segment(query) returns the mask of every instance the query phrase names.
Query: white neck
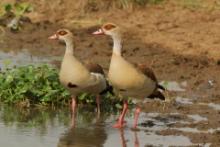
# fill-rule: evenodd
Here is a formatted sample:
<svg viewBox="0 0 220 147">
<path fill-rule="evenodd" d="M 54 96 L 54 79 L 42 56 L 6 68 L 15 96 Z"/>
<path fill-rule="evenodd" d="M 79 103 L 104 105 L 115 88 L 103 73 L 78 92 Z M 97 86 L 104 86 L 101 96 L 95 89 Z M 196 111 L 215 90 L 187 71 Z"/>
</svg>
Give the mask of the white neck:
<svg viewBox="0 0 220 147">
<path fill-rule="evenodd" d="M 121 36 L 117 34 L 116 34 L 112 36 L 113 40 L 113 52 L 116 56 L 117 55 L 121 56 L 121 51 L 122 47 L 121 40 Z"/>
<path fill-rule="evenodd" d="M 70 38 L 71 39 L 66 39 L 65 41 L 66 47 L 65 54 L 72 54 L 72 56 L 74 52 L 74 48 L 72 39 Z"/>
</svg>

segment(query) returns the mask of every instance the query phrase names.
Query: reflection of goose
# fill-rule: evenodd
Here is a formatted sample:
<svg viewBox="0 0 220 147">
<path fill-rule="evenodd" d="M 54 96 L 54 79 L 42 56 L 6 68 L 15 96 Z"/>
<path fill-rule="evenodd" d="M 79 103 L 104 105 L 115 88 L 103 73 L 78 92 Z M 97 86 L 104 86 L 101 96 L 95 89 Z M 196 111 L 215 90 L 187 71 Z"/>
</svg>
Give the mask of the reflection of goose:
<svg viewBox="0 0 220 147">
<path fill-rule="evenodd" d="M 66 49 L 64 57 L 62 63 L 60 73 L 60 80 L 63 85 L 71 92 L 72 96 L 72 110 L 74 115 L 75 113 L 76 103 L 76 99 L 79 94 L 83 92 L 85 92 L 96 95 L 97 109 L 99 114 L 100 112 L 100 105 L 99 94 L 106 90 L 107 86 L 107 85 L 102 67 L 97 64 L 90 64 L 87 66 L 84 65 L 74 56 L 73 43 L 72 41 L 73 37 L 72 33 L 68 30 L 64 29 L 60 29 L 53 35 L 48 38 L 51 39 L 58 39 L 64 41 L 66 44 Z M 76 116 L 72 115 L 74 116 L 72 121 L 74 126 L 74 117 Z"/>
<path fill-rule="evenodd" d="M 134 131 L 135 142 L 134 143 L 134 147 L 139 147 L 140 146 L 139 143 L 138 135 L 136 131 Z"/>
<path fill-rule="evenodd" d="M 87 117 L 91 118 L 89 125 L 85 126 L 83 126 L 85 122 L 82 122 L 82 127 L 77 126 L 79 127 L 72 128 L 66 131 L 60 138 L 57 147 L 104 147 L 104 143 L 105 143 L 107 138 L 107 134 L 103 125 L 100 124 L 100 121 L 104 121 L 105 118 L 101 118 L 104 120 L 100 120 L 99 118 L 96 118 L 95 122 L 96 123 L 91 126 L 91 122 L 95 119 L 93 115 L 87 115 L 89 116 L 83 115 L 81 114 L 82 117 Z"/>
<path fill-rule="evenodd" d="M 124 129 L 123 128 L 118 131 L 120 131 L 121 145 L 123 147 L 127 147 L 126 142 L 124 135 Z"/>
<path fill-rule="evenodd" d="M 158 84 L 158 82 L 152 70 L 146 66 L 145 65 L 141 65 L 136 67 L 135 66 L 124 59 L 121 54 L 122 45 L 121 42 L 121 36 L 120 32 L 119 27 L 114 24 L 110 23 L 103 25 L 102 28 L 92 34 L 104 34 L 109 35 L 112 37 L 113 41 L 113 52 L 110 65 L 108 76 L 109 80 L 115 89 L 124 97 L 132 97 L 138 99 L 138 100 L 143 101 L 145 97 L 154 98 L 159 98 L 163 100 L 166 98 L 163 95 L 159 90 L 160 89 L 164 90 L 164 88 Z M 126 115 L 128 104 L 127 106 L 127 101 L 125 100 L 122 113 L 119 118 L 117 123 L 113 127 L 119 128 L 123 127 L 124 119 L 125 113 Z M 133 127 L 136 128 L 139 115 L 140 111 L 140 107 L 137 107 L 135 111 L 135 116 L 134 123 Z"/>
<path fill-rule="evenodd" d="M 126 140 L 124 136 L 124 129 L 123 128 L 119 130 L 120 132 L 121 143 L 122 147 L 127 147 Z M 140 145 L 139 144 L 139 140 L 137 135 L 137 131 L 134 131 L 134 147 L 139 147 Z"/>
</svg>

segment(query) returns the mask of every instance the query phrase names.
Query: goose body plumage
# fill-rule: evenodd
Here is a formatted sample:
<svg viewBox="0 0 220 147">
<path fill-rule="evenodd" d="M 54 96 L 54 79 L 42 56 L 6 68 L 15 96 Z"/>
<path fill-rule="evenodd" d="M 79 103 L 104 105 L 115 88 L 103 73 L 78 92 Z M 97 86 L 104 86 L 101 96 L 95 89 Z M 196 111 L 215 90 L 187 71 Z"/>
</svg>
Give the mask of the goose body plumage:
<svg viewBox="0 0 220 147">
<path fill-rule="evenodd" d="M 156 83 L 150 78 L 145 75 L 132 64 L 127 61 L 121 56 L 120 56 L 113 54 L 111 60 L 108 76 L 109 80 L 116 90 L 119 91 L 120 94 L 126 97 L 132 97 L 138 99 L 142 99 L 148 96 L 153 92 L 156 87 Z"/>
<path fill-rule="evenodd" d="M 119 128 L 123 127 L 124 123 L 124 118 L 128 108 L 128 106 L 126 98 L 129 97 L 135 99 L 142 100 L 147 97 L 150 98 L 159 98 L 163 100 L 166 98 L 163 95 L 159 90 L 160 89 L 164 90 L 164 88 L 158 84 L 156 77 L 151 69 L 143 65 L 137 66 L 137 67 L 132 64 L 126 60 L 124 58 L 121 54 L 122 45 L 121 42 L 121 36 L 119 27 L 114 24 L 110 23 L 107 23 L 102 26 L 99 30 L 93 33 L 93 34 L 97 35 L 99 34 L 103 34 L 111 36 L 113 40 L 113 51 L 109 69 L 108 76 L 109 81 L 119 94 L 124 98 L 125 98 L 122 112 L 119 118 L 117 123 L 113 127 Z M 139 106 L 137 106 L 135 112 L 135 116 L 134 123 L 133 127 L 136 128 L 137 126 L 138 117 L 141 110 Z"/>
<path fill-rule="evenodd" d="M 85 65 L 80 62 L 77 58 L 70 54 L 65 54 L 61 65 L 61 68 L 59 76 L 61 82 L 71 93 L 71 94 L 76 96 L 83 92 L 85 92 L 90 93 L 95 95 L 100 93 L 107 87 L 105 78 L 103 74 L 99 73 L 90 72 L 86 67 Z M 71 82 L 72 85 L 76 85 L 74 87 L 68 86 Z"/>
<path fill-rule="evenodd" d="M 108 89 L 108 85 L 106 80 L 104 74 L 103 70 L 100 65 L 96 64 L 91 64 L 85 65 L 78 59 L 74 56 L 73 36 L 71 32 L 69 30 L 65 29 L 60 29 L 53 35 L 48 38 L 51 39 L 58 39 L 65 42 L 66 46 L 65 52 L 61 65 L 60 73 L 59 74 L 59 78 L 62 85 L 67 89 L 68 89 L 72 96 L 72 115 L 73 113 L 72 122 L 72 126 L 76 125 L 75 124 L 75 118 L 76 100 L 80 93 L 88 93 L 96 96 L 97 110 L 99 116 L 100 112 L 100 102 L 99 98 L 101 93 L 107 89 Z"/>
</svg>

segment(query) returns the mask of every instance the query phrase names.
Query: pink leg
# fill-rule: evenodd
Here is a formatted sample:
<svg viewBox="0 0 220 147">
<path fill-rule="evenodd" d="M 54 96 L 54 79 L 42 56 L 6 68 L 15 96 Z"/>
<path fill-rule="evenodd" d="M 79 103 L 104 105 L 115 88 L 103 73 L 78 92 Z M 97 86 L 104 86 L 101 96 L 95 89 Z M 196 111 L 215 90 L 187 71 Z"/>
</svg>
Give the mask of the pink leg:
<svg viewBox="0 0 220 147">
<path fill-rule="evenodd" d="M 135 112 L 134 121 L 133 128 L 137 128 L 137 124 L 140 112 L 141 112 L 141 109 L 138 107 L 137 106 Z"/>
<path fill-rule="evenodd" d="M 97 95 L 96 98 L 97 110 L 98 115 L 100 115 L 100 95 Z"/>
<path fill-rule="evenodd" d="M 128 108 L 128 104 L 127 101 L 124 101 L 123 108 L 123 110 L 120 116 L 119 117 L 118 122 L 114 125 L 112 126 L 115 128 L 122 128 L 124 124 L 124 118 Z"/>
<path fill-rule="evenodd" d="M 72 104 L 71 102 L 72 110 L 72 118 L 71 122 L 72 120 L 71 125 L 73 127 L 75 127 L 75 117 L 76 109 L 77 105 L 76 98 L 75 96 L 72 96 Z"/>
</svg>

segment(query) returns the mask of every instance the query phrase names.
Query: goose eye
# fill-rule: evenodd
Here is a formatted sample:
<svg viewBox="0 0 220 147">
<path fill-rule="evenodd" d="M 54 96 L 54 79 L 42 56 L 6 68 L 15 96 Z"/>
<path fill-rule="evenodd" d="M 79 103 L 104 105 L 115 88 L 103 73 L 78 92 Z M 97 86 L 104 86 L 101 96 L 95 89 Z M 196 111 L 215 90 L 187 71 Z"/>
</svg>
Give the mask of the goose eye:
<svg viewBox="0 0 220 147">
<path fill-rule="evenodd" d="M 61 31 L 59 31 L 58 34 L 62 36 L 65 36 L 63 35 L 67 34 L 67 32 L 63 30 Z"/>
<path fill-rule="evenodd" d="M 114 28 L 116 28 L 116 26 L 112 24 L 108 24 L 104 26 L 105 31 L 106 30 L 110 30 Z"/>
</svg>

